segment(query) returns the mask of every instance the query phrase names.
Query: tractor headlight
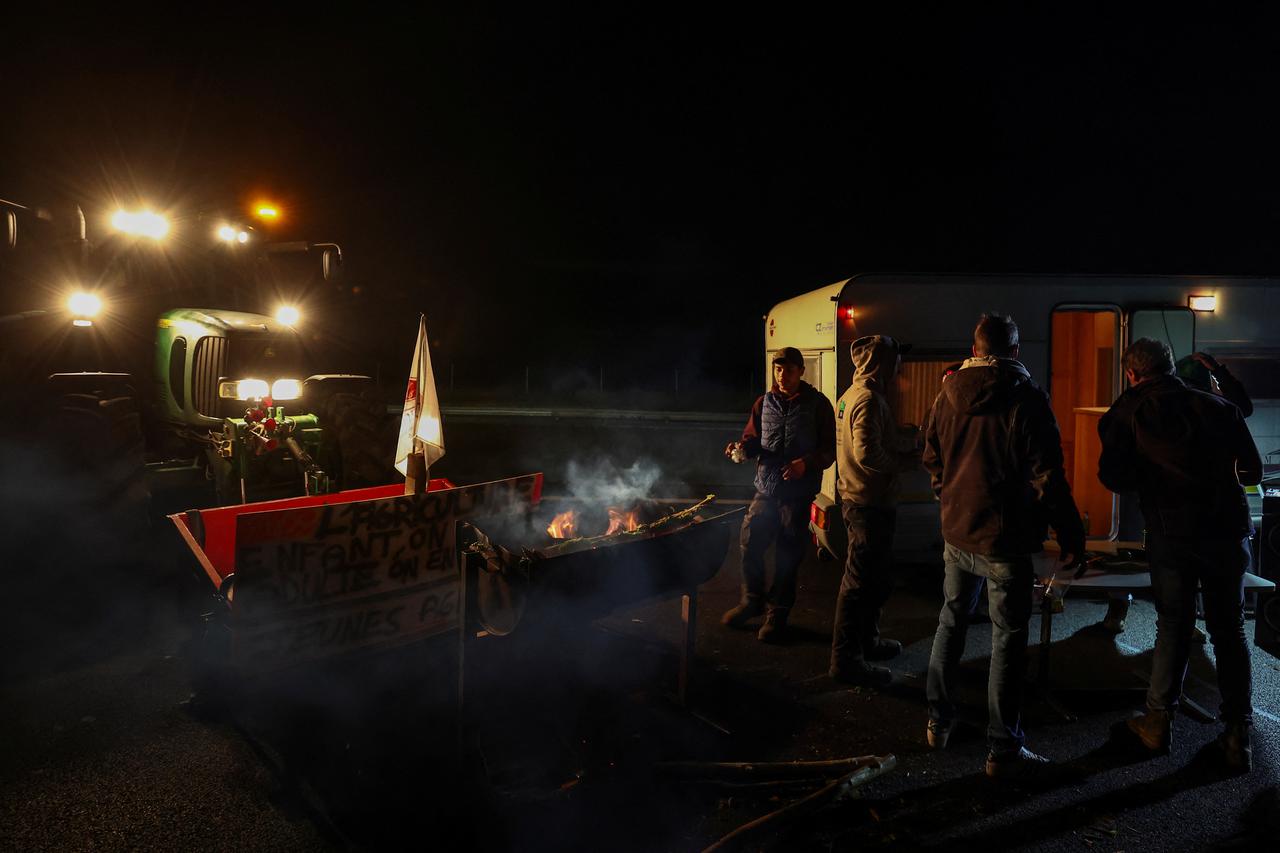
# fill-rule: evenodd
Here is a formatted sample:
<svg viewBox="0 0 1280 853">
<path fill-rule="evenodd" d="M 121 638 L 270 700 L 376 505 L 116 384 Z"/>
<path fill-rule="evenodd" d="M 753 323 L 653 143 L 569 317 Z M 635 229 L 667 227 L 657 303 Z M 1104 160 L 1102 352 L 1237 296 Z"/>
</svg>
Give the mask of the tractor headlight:
<svg viewBox="0 0 1280 853">
<path fill-rule="evenodd" d="M 155 240 L 162 239 L 168 234 L 170 226 L 168 220 L 164 215 L 156 213 L 150 210 L 136 211 L 117 210 L 111 218 L 111 225 L 117 231 L 134 236 L 146 237 Z"/>
<path fill-rule="evenodd" d="M 294 400 L 302 397 L 302 383 L 296 379 L 278 379 L 271 385 L 271 397 L 275 400 Z"/>
<path fill-rule="evenodd" d="M 273 401 L 299 399 L 302 395 L 302 381 L 295 379 L 279 379 L 269 384 L 266 380 L 252 379 L 228 380 L 219 383 L 219 397 L 223 399 L 250 400 L 259 400 L 270 396 Z"/>
<path fill-rule="evenodd" d="M 67 306 L 71 314 L 77 319 L 92 320 L 101 312 L 102 306 L 101 299 L 95 294 L 83 291 L 79 291 L 72 294 L 67 301 Z"/>
<path fill-rule="evenodd" d="M 290 305 L 282 305 L 278 309 L 275 315 L 277 322 L 290 327 L 296 326 L 300 321 L 300 312 L 297 307 Z"/>
<path fill-rule="evenodd" d="M 219 397 L 225 399 L 249 400 L 260 399 L 270 395 L 270 387 L 266 381 L 257 379 L 244 379 L 242 380 L 223 381 L 219 383 Z"/>
</svg>

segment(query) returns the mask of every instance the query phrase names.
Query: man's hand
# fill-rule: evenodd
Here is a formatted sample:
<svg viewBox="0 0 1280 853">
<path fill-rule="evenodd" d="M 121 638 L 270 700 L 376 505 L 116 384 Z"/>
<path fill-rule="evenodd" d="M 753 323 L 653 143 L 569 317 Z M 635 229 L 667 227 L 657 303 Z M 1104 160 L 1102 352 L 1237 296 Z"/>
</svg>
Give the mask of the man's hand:
<svg viewBox="0 0 1280 853">
<path fill-rule="evenodd" d="M 726 458 L 732 459 L 732 456 L 735 449 L 740 443 L 736 441 L 732 441 L 727 444 L 724 450 L 724 454 Z"/>
<path fill-rule="evenodd" d="M 783 469 L 782 474 L 784 480 L 798 480 L 804 476 L 806 469 L 805 461 L 802 458 L 794 460 L 786 465 Z"/>
<path fill-rule="evenodd" d="M 1220 367 L 1220 363 L 1212 356 L 1203 352 L 1196 352 L 1192 354 L 1192 358 L 1203 366 L 1212 373 Z"/>
</svg>

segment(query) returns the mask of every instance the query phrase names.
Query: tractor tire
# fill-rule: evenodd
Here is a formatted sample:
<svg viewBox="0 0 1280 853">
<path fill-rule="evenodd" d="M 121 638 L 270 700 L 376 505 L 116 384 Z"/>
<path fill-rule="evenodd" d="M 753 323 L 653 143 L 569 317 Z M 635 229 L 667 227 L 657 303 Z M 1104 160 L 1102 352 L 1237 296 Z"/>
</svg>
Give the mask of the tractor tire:
<svg viewBox="0 0 1280 853">
<path fill-rule="evenodd" d="M 324 437 L 321 464 L 342 490 L 389 484 L 395 481 L 394 459 L 396 435 L 394 421 L 388 414 L 385 403 L 370 393 L 336 392 L 325 398 L 320 414 Z"/>
</svg>

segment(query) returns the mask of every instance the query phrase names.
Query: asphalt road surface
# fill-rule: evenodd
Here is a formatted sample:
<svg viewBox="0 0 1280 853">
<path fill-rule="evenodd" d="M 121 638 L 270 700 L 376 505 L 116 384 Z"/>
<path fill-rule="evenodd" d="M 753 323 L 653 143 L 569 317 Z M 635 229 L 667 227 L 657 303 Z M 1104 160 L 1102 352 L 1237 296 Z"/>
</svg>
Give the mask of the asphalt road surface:
<svg viewBox="0 0 1280 853">
<path fill-rule="evenodd" d="M 5 659 L 0 686 L 0 850 L 330 849 L 694 850 L 813 791 L 812 787 L 733 788 L 675 781 L 658 772 L 656 762 L 670 760 L 761 762 L 894 754 L 898 767 L 845 800 L 763 836 L 756 845 L 782 850 L 909 849 L 1141 850 L 1274 849 L 1280 807 L 1280 661 L 1254 648 L 1255 770 L 1248 777 L 1224 778 L 1196 758 L 1218 728 L 1180 715 L 1170 756 L 1141 761 L 1107 748 L 1107 730 L 1133 708 L 1155 636 L 1150 602 L 1136 602 L 1126 632 L 1115 638 L 1097 627 L 1106 606 L 1071 596 L 1053 626 L 1054 686 L 1108 688 L 1088 695 L 1062 691 L 1071 721 L 1030 693 L 1024 709 L 1030 747 L 1066 765 L 1062 779 L 1034 789 L 993 784 L 982 775 L 985 677 L 990 626 L 974 625 L 962 670 L 965 721 L 945 753 L 925 749 L 924 673 L 940 600 L 937 566 L 902 565 L 882 630 L 907 646 L 892 664 L 896 682 L 885 690 L 845 689 L 824 678 L 839 565 L 811 558 L 803 565 L 791 643 L 771 647 L 718 624 L 719 614 L 736 600 L 739 566 L 736 546 L 699 596 L 697 649 L 688 708 L 673 701 L 681 627 L 678 597 L 629 606 L 592 625 L 568 625 L 546 637 L 491 637 L 475 644 L 463 750 L 457 739 L 456 647 L 452 639 L 298 670 L 269 679 L 224 682 L 192 704 L 192 642 L 208 598 L 162 526 L 134 561 L 85 579 L 55 558 L 6 562 Z M 712 477 L 679 478 L 679 459 L 717 451 L 734 432 L 613 428 L 543 432 L 546 469 L 565 472 L 578 450 L 626 472 L 644 449 L 659 461 L 674 459 L 671 478 L 701 490 Z M 457 480 L 513 473 L 531 452 L 515 453 L 510 425 L 490 424 L 449 446 Z M 1217 704 L 1211 646 L 1195 650 L 1186 693 L 1210 710 Z M 462 454 L 491 449 L 468 470 Z M 1036 616 L 1031 626 L 1033 660 L 1040 627 Z"/>
</svg>

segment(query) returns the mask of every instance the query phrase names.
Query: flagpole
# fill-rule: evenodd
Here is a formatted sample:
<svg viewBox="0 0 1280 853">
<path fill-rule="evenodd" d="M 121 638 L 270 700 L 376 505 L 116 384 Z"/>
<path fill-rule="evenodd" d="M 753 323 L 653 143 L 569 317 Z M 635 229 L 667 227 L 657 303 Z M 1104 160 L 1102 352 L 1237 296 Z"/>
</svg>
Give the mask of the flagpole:
<svg viewBox="0 0 1280 853">
<path fill-rule="evenodd" d="M 423 450 L 419 439 L 414 438 L 414 451 L 407 458 L 405 489 L 405 495 L 426 494 L 428 482 L 428 468 L 426 462 L 426 455 Z"/>
</svg>

